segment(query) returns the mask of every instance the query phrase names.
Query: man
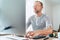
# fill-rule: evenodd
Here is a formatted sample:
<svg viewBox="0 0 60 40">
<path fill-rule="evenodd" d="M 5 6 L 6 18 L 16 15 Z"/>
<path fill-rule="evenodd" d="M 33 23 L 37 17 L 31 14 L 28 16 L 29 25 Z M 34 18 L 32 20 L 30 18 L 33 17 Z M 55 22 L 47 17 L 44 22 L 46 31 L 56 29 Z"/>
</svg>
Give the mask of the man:
<svg viewBox="0 0 60 40">
<path fill-rule="evenodd" d="M 34 38 L 32 37 L 39 35 L 46 36 L 52 33 L 52 26 L 50 22 L 48 17 L 44 14 L 42 14 L 43 5 L 42 2 L 39 1 L 35 1 L 34 6 L 34 10 L 36 14 L 36 15 L 31 16 L 28 21 L 26 27 L 27 25 L 27 29 L 31 23 L 32 25 L 33 31 L 29 31 L 26 35 L 26 37 L 30 38 Z"/>
</svg>

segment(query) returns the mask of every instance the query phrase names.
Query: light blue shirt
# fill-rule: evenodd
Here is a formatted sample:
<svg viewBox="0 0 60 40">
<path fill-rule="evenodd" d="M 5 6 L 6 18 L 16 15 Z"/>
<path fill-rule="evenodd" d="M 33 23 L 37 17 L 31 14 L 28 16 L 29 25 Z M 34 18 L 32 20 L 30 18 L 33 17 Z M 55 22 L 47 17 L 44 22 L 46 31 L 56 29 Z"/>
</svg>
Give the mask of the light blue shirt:
<svg viewBox="0 0 60 40">
<path fill-rule="evenodd" d="M 35 15 L 31 16 L 28 20 L 27 24 L 26 25 L 27 29 L 30 25 L 31 23 L 33 30 L 41 30 L 46 29 L 51 26 L 52 26 L 51 22 L 48 16 L 44 14 L 43 14 L 39 17 L 38 17 Z"/>
</svg>

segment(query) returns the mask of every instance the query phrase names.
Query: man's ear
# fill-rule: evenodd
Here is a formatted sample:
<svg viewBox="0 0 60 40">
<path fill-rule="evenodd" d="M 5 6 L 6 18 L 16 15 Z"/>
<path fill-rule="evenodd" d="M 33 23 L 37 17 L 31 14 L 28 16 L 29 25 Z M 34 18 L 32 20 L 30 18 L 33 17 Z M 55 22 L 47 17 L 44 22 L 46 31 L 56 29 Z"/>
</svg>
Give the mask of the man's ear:
<svg viewBox="0 0 60 40">
<path fill-rule="evenodd" d="M 42 8 L 40 9 L 43 9 L 43 5 Z"/>
<path fill-rule="evenodd" d="M 42 7 L 43 9 L 43 6 Z"/>
</svg>

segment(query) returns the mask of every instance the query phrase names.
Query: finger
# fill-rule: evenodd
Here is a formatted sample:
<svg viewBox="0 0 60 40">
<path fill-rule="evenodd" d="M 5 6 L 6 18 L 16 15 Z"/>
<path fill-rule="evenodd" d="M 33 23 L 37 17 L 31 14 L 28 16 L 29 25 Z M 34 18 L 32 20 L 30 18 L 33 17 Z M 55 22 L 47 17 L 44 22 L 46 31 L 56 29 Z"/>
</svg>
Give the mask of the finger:
<svg viewBox="0 0 60 40">
<path fill-rule="evenodd" d="M 31 32 L 26 35 L 30 36 L 29 35 L 31 36 L 35 34 L 32 32 Z"/>
<path fill-rule="evenodd" d="M 35 34 L 32 32 L 31 35 L 32 36 Z"/>
<path fill-rule="evenodd" d="M 26 34 L 25 36 L 27 39 L 30 35 L 31 34 Z"/>
<path fill-rule="evenodd" d="M 34 36 L 29 36 L 30 39 L 34 38 L 32 37 Z"/>
</svg>

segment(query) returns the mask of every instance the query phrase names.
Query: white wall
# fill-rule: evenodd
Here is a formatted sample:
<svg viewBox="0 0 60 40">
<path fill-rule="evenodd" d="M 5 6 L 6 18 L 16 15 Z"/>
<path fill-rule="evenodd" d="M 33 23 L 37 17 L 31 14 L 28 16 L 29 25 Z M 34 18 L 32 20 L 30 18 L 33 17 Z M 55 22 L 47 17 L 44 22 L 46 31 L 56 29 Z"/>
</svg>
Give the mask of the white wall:
<svg viewBox="0 0 60 40">
<path fill-rule="evenodd" d="M 46 16 L 47 14 L 49 18 L 52 25 L 53 25 L 53 17 L 52 12 L 53 8 L 52 4 L 48 1 L 46 0 L 45 3 L 46 1 L 45 6 L 46 4 L 45 8 L 46 12 L 45 10 L 46 14 Z"/>
<path fill-rule="evenodd" d="M 59 17 L 60 10 L 59 12 L 60 8 L 60 4 L 56 4 L 56 5 L 53 3 L 48 2 L 50 1 L 46 1 L 46 14 L 50 17 L 53 27 L 54 30 L 58 30 L 60 22 L 60 17 L 59 19 L 60 15 Z M 54 4 L 54 5 L 53 6 L 53 4 Z"/>
<path fill-rule="evenodd" d="M 60 17 L 59 19 L 60 15 L 60 4 L 55 2 L 52 3 L 52 2 L 46 0 L 45 2 L 47 3 L 45 3 L 46 7 L 45 5 L 46 9 L 46 14 L 50 17 L 53 27 L 54 30 L 58 30 L 60 22 Z"/>
<path fill-rule="evenodd" d="M 0 26 L 1 24 L 0 28 L 2 28 L 2 29 L 6 27 L 7 26 L 11 25 L 15 28 L 2 32 L 3 33 L 11 33 L 20 34 L 24 34 L 25 32 L 25 1 L 23 0 L 2 0 L 2 8 L 1 9 L 2 11 L 0 19 Z"/>
<path fill-rule="evenodd" d="M 54 5 L 53 8 L 53 26 L 55 30 L 58 30 L 60 22 L 60 4 L 58 5 Z"/>
</svg>

